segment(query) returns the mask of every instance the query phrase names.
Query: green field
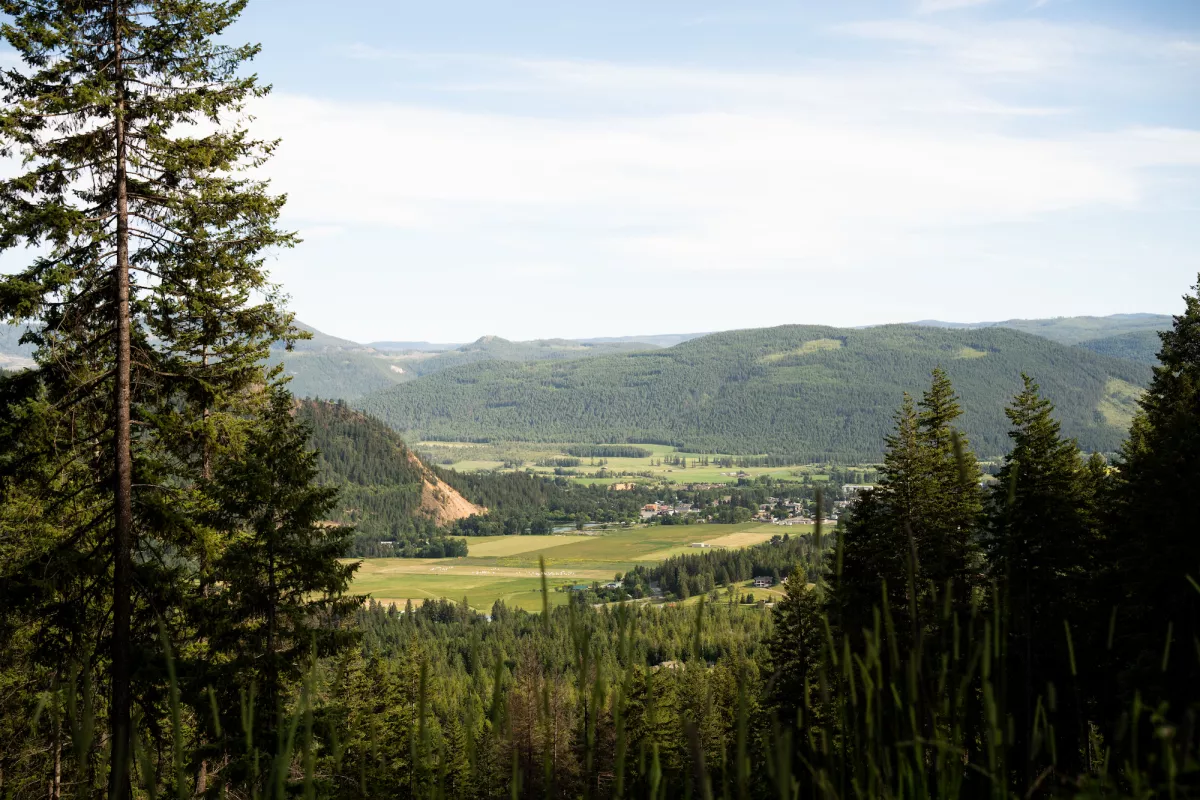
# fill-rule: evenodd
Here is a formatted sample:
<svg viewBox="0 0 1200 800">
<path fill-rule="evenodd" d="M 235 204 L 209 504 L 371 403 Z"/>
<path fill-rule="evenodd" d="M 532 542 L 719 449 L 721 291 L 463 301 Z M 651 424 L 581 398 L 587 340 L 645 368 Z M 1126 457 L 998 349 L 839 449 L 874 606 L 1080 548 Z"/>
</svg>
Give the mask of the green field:
<svg viewBox="0 0 1200 800">
<path fill-rule="evenodd" d="M 583 458 L 580 466 L 565 468 L 565 472 L 576 482 L 588 484 L 642 483 L 655 484 L 664 482 L 681 485 L 694 483 L 735 484 L 741 477 L 754 478 L 768 476 L 777 479 L 824 479 L 821 468 L 814 465 L 797 465 L 766 467 L 722 467 L 712 463 L 721 458 L 728 458 L 728 454 L 696 453 L 662 445 L 640 444 L 635 445 L 652 453 L 644 458 L 604 458 L 602 467 L 599 459 Z M 416 443 L 415 448 L 435 462 L 461 472 L 529 470 L 548 475 L 555 474 L 555 467 L 536 465 L 541 460 L 567 457 L 568 443 L 545 444 L 518 442 L 480 443 L 424 441 Z M 683 467 L 661 462 L 669 458 L 688 459 L 688 467 Z M 694 462 L 705 457 L 711 463 L 707 466 L 693 466 Z"/>
<path fill-rule="evenodd" d="M 800 526 L 786 528 L 760 523 L 747 523 L 738 525 L 709 524 L 641 527 L 588 535 L 482 537 L 469 540 L 469 556 L 461 558 L 431 559 L 371 559 L 362 561 L 352 587 L 352 592 L 366 594 L 384 603 L 422 602 L 427 599 L 446 598 L 458 601 L 466 599 L 469 606 L 486 612 L 498 598 L 511 607 L 538 610 L 542 605 L 539 558 L 545 559 L 551 604 L 566 603 L 568 594 L 553 589 L 576 584 L 611 581 L 616 573 L 682 553 L 701 553 L 704 549 L 690 547 L 694 543 L 709 543 L 713 547 L 743 548 L 766 541 L 776 534 L 809 532 Z"/>
</svg>

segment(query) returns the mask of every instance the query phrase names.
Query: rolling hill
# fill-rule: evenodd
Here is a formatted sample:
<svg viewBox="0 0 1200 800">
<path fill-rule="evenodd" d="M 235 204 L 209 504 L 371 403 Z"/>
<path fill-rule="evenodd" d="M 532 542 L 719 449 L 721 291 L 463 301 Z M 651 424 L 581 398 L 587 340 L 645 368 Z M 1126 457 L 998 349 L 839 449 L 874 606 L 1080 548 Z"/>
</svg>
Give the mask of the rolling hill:
<svg viewBox="0 0 1200 800">
<path fill-rule="evenodd" d="M 474 342 L 448 351 L 412 354 L 403 360 L 406 368 L 416 376 L 428 375 L 457 366 L 485 361 L 500 361 L 523 362 L 578 359 L 618 353 L 656 349 L 656 346 L 638 342 L 617 342 L 589 343 L 563 339 L 550 339 L 515 342 L 495 336 L 484 336 Z"/>
<path fill-rule="evenodd" d="M 924 320 L 911 324 L 923 326 L 956 329 L 1007 328 L 1044 337 L 1063 344 L 1082 345 L 1091 341 L 1135 334 L 1151 334 L 1171 328 L 1173 318 L 1169 315 L 1141 313 L 1119 314 L 1100 317 L 1092 316 L 1061 317 L 1037 319 L 1013 319 L 997 322 L 960 323 L 935 320 Z"/>
<path fill-rule="evenodd" d="M 1151 368 L 1006 328 L 956 329 L 896 325 L 859 329 L 795 326 L 725 332 L 694 339 L 666 349 L 601 356 L 582 360 L 528 362 L 488 361 L 451 368 L 365 396 L 357 405 L 412 437 L 452 440 L 503 440 L 555 442 L 662 442 L 701 452 L 768 453 L 852 459 L 877 457 L 903 391 L 921 392 L 933 367 L 944 366 L 964 399 L 964 427 L 979 455 L 999 454 L 1008 447 L 1003 406 L 1018 388 L 1021 371 L 1032 373 L 1056 405 L 1066 431 L 1088 449 L 1110 451 L 1120 446 L 1140 388 L 1149 380 Z"/>
<path fill-rule="evenodd" d="M 328 335 L 302 323 L 295 324 L 313 335 L 311 339 L 298 341 L 292 351 L 287 351 L 281 342 L 272 347 L 270 361 L 272 365 L 283 364 L 283 373 L 290 378 L 290 390 L 298 397 L 315 397 L 333 399 L 354 400 L 369 393 L 411 378 L 400 364 L 387 355 L 367 346 Z"/>
<path fill-rule="evenodd" d="M 389 348 L 392 343 L 370 346 L 330 336 L 305 325 L 299 325 L 313 334 L 313 339 L 298 342 L 290 353 L 280 345 L 272 349 L 272 363 L 283 363 L 285 373 L 291 378 L 291 390 L 296 396 L 330 398 L 354 401 L 371 392 L 450 368 L 478 362 L 501 360 L 515 362 L 580 359 L 609 354 L 655 349 L 657 345 L 630 341 L 588 342 L 560 339 L 552 339 L 515 342 L 494 336 L 484 336 L 474 342 L 446 350 L 418 349 L 399 350 Z"/>
<path fill-rule="evenodd" d="M 1081 347 L 1103 355 L 1125 359 L 1149 365 L 1158 364 L 1158 353 L 1161 347 L 1161 341 L 1156 329 L 1130 332 L 1112 336 L 1088 340 L 1078 344 Z"/>
</svg>

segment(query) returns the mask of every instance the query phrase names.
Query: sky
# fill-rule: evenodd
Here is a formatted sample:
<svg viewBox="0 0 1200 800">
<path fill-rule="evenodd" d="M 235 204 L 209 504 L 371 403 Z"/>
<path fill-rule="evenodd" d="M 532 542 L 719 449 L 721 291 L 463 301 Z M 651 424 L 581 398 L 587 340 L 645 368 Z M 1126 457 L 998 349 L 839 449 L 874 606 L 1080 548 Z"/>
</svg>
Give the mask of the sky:
<svg viewBox="0 0 1200 800">
<path fill-rule="evenodd" d="M 794 323 L 856 325 L 934 318 L 959 321 L 1176 310 L 1200 270 L 1200 1 L 1181 0 L 847 0 L 840 2 L 622 0 L 584 1 L 252 0 L 230 36 L 263 44 L 253 69 L 275 88 L 252 108 L 254 133 L 283 140 L 265 174 L 289 199 L 282 222 L 305 241 L 268 262 L 298 318 L 330 334 L 358 340 L 469 341 L 487 333 L 517 339 L 718 330 Z"/>
</svg>

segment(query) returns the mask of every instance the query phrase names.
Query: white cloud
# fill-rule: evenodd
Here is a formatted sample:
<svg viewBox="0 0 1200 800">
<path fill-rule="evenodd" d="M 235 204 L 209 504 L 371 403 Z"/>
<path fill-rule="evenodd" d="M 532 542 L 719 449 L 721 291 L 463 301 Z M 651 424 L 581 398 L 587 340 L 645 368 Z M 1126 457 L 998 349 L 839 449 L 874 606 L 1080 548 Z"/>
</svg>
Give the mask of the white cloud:
<svg viewBox="0 0 1200 800">
<path fill-rule="evenodd" d="M 918 9 L 918 13 L 933 13 L 970 7 L 984 5 L 993 0 L 921 0 Z"/>
<path fill-rule="evenodd" d="M 288 215 L 303 226 L 380 227 L 511 244 L 533 242 L 550 249 L 552 264 L 570 264 L 579 251 L 649 268 L 791 268 L 798 264 L 852 263 L 884 258 L 897 244 L 920 232 L 1019 220 L 1070 209 L 1136 206 L 1144 195 L 1143 167 L 1170 164 L 1200 164 L 1200 133 L 1185 130 L 1140 129 L 1053 139 L 940 126 L 908 126 L 808 116 L 798 111 L 749 110 L 737 113 L 680 113 L 569 120 L 527 116 L 459 112 L 386 103 L 351 103 L 276 95 L 254 110 L 265 132 L 285 136 L 270 173 L 290 197 Z M 556 239 L 569 230 L 560 250 Z"/>
</svg>

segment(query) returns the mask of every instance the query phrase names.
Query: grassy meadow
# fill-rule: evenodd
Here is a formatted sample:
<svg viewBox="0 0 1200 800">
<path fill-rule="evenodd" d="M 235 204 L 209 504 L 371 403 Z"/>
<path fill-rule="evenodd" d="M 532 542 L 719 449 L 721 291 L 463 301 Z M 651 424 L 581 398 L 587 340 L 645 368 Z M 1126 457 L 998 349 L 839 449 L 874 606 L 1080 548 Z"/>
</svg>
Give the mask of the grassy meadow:
<svg viewBox="0 0 1200 800">
<path fill-rule="evenodd" d="M 694 542 L 734 549 L 760 544 L 777 534 L 809 532 L 804 526 L 781 527 L 762 523 L 745 523 L 734 525 L 709 524 L 637 527 L 592 534 L 502 536 L 469 538 L 469 555 L 461 558 L 426 559 L 368 559 L 361 562 L 352 587 L 354 593 L 369 595 L 380 602 L 401 604 L 445 597 L 459 602 L 465 597 L 469 606 L 486 612 L 498 598 L 511 607 L 538 610 L 542 605 L 539 559 L 545 559 L 551 604 L 565 604 L 569 595 L 553 590 L 575 584 L 611 581 L 617 572 L 623 572 L 640 563 L 656 562 L 677 554 L 704 552 L 691 546 Z"/>
</svg>

